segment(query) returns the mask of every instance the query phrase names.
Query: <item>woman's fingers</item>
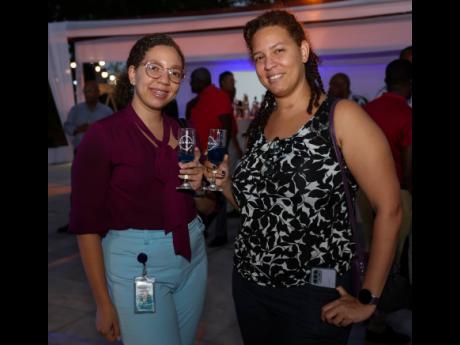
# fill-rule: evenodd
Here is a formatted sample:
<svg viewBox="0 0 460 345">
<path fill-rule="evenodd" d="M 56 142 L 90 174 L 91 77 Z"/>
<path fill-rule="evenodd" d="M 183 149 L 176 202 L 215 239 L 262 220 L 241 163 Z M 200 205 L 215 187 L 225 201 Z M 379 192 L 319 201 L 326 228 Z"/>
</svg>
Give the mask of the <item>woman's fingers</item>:
<svg viewBox="0 0 460 345">
<path fill-rule="evenodd" d="M 195 165 L 197 166 L 187 168 L 179 169 L 180 177 L 183 178 L 183 175 L 189 175 L 188 177 L 196 176 L 200 178 L 203 173 L 203 167 L 200 165 Z"/>
</svg>

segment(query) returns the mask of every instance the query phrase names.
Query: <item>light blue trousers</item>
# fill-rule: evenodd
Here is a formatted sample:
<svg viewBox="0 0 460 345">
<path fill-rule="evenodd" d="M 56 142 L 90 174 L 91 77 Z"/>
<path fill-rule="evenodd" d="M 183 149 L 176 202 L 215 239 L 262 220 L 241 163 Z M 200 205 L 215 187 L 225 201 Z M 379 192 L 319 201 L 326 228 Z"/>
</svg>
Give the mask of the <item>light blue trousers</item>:
<svg viewBox="0 0 460 345">
<path fill-rule="evenodd" d="M 207 260 L 203 235 L 204 227 L 202 220 L 198 217 L 188 224 L 192 254 L 191 262 L 174 253 L 172 233 L 165 235 L 164 231 L 140 230 L 131 229 L 120 231 L 111 230 L 102 241 L 106 272 L 110 295 L 117 310 L 120 323 L 122 340 L 125 345 L 193 345 L 197 328 L 204 304 L 207 273 Z M 147 254 L 147 276 L 156 278 L 155 289 L 156 309 L 155 313 L 134 314 L 134 278 L 142 275 L 143 265 L 137 261 L 137 255 L 142 252 Z"/>
</svg>

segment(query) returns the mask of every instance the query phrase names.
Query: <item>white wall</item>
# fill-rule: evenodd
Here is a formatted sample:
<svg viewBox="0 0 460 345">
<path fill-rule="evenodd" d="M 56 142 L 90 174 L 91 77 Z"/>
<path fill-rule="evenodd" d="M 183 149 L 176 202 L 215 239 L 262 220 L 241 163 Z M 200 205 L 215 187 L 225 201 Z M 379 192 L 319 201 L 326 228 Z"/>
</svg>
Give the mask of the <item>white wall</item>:
<svg viewBox="0 0 460 345">
<path fill-rule="evenodd" d="M 255 96 L 256 96 L 258 101 L 261 102 L 266 91 L 265 87 L 261 84 L 255 72 L 256 71 L 240 71 L 234 73 L 236 84 L 236 91 L 237 89 L 236 98 L 239 100 L 243 100 L 244 94 L 247 94 L 251 106 Z"/>
</svg>

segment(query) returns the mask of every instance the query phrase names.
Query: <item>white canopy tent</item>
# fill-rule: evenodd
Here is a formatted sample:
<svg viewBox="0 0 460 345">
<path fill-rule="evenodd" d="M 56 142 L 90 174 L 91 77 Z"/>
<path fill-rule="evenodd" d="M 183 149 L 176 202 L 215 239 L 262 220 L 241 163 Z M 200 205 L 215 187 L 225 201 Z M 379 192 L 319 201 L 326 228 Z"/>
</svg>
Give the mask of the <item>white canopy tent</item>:
<svg viewBox="0 0 460 345">
<path fill-rule="evenodd" d="M 69 62 L 68 39 L 79 39 L 75 44 L 78 83 L 83 83 L 82 63 L 86 62 L 109 61 L 126 61 L 130 48 L 139 37 L 145 34 L 156 32 L 164 32 L 170 34 L 176 41 L 184 52 L 189 70 L 198 64 L 204 65 L 219 62 L 225 66 L 225 61 L 247 59 L 247 53 L 241 30 L 247 22 L 263 11 L 147 19 L 48 23 L 48 79 L 62 123 L 66 119 L 68 111 L 74 104 L 73 88 Z M 318 55 L 324 58 L 328 66 L 351 65 L 358 63 L 370 65 L 377 64 L 383 66 L 392 59 L 394 54 L 412 43 L 412 2 L 408 0 L 386 0 L 378 1 L 350 0 L 316 5 L 290 7 L 288 9 L 302 22 L 310 34 L 313 47 Z M 48 164 L 71 161 L 71 149 L 67 147 L 49 149 Z M 192 96 L 188 87 L 182 87 L 178 99 L 189 100 Z M 376 83 L 383 84 L 383 76 L 377 75 Z M 77 93 L 77 100 L 82 101 L 83 97 L 80 89 Z M 369 80 L 369 73 L 364 73 L 363 78 Z M 220 69 L 211 70 L 212 74 Z"/>
</svg>

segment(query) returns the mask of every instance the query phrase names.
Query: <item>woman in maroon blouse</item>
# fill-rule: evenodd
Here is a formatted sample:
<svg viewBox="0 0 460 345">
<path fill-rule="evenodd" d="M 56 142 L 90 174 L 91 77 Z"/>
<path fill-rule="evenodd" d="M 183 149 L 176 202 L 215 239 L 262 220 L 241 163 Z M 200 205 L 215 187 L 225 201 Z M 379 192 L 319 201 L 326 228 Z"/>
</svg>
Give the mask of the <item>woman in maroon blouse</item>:
<svg viewBox="0 0 460 345">
<path fill-rule="evenodd" d="M 197 207 L 206 213 L 208 209 L 207 201 L 176 190 L 182 176 L 186 174 L 194 189 L 200 188 L 203 173 L 199 160 L 200 152 L 196 148 L 194 161 L 184 164 L 178 162 L 177 122 L 162 114 L 162 110 L 176 95 L 184 75 L 184 58 L 179 46 L 169 37 L 162 34 L 152 34 L 139 39 L 131 49 L 127 62 L 127 70 L 117 84 L 118 94 L 130 103 L 117 113 L 96 123 L 90 128 L 80 146 L 72 168 L 72 202 L 70 218 L 70 231 L 76 234 L 84 267 L 97 305 L 96 324 L 98 331 L 111 341 L 121 337 L 125 345 L 162 344 L 193 344 L 204 300 L 207 269 L 207 262 L 203 236 L 204 226 L 197 214 Z M 148 304 L 139 303 L 148 300 Z"/>
</svg>

